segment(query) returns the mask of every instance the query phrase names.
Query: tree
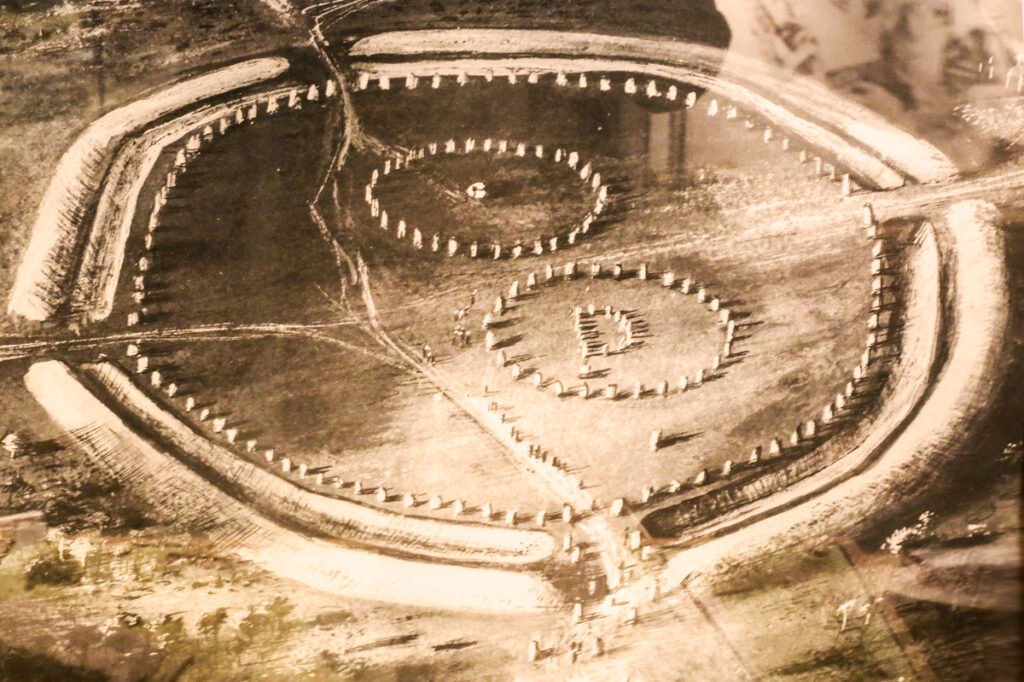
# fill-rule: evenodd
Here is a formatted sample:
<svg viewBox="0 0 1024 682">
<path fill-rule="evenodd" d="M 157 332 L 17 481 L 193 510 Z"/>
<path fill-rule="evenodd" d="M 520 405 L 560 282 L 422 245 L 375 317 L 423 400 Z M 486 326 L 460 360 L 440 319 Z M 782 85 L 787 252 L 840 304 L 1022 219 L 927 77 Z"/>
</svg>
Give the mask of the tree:
<svg viewBox="0 0 1024 682">
<path fill-rule="evenodd" d="M 266 610 L 273 621 L 278 632 L 284 630 L 287 624 L 287 616 L 295 609 L 294 605 L 291 605 L 286 597 L 278 596 L 266 606 Z"/>
<path fill-rule="evenodd" d="M 200 620 L 198 626 L 201 633 L 206 636 L 212 637 L 216 645 L 218 642 L 219 631 L 227 619 L 227 612 L 225 608 L 219 608 L 214 611 L 205 613 Z"/>
</svg>

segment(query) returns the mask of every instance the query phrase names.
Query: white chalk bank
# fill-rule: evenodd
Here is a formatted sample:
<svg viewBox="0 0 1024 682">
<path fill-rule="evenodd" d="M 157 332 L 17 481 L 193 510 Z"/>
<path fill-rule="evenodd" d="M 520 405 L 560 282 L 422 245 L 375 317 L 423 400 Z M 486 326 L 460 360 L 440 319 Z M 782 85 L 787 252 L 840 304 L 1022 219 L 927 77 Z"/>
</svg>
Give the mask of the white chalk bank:
<svg viewBox="0 0 1024 682">
<path fill-rule="evenodd" d="M 465 521 L 450 521 L 393 512 L 313 492 L 252 463 L 203 436 L 158 404 L 139 388 L 125 372 L 108 361 L 79 366 L 78 371 L 94 380 L 119 401 L 118 408 L 129 411 L 133 417 L 158 433 L 164 442 L 193 458 L 218 476 L 222 488 L 234 490 L 251 504 L 327 535 L 360 544 L 432 559 L 513 566 L 521 566 L 548 560 L 557 549 L 553 537 L 546 532 Z"/>
<path fill-rule="evenodd" d="M 741 563 L 802 543 L 818 541 L 848 532 L 869 521 L 887 519 L 942 478 L 958 460 L 974 456 L 972 444 L 982 429 L 1005 379 L 1010 305 L 1003 236 L 998 226 L 999 212 L 991 203 L 970 200 L 953 205 L 948 213 L 949 255 L 955 258 L 953 328 L 947 362 L 916 414 L 873 465 L 805 503 L 678 554 L 668 562 L 663 576 L 673 585 L 690 576 Z"/>
<path fill-rule="evenodd" d="M 69 287 L 70 317 L 92 322 L 106 319 L 112 313 L 118 280 L 123 266 L 126 247 L 142 190 L 160 156 L 166 147 L 190 133 L 233 113 L 238 109 L 284 97 L 299 87 L 299 83 L 290 83 L 213 104 L 203 105 L 171 120 L 151 127 L 124 142 L 116 154 L 104 179 L 93 219 L 87 231 L 88 235 L 74 282 Z"/>
<path fill-rule="evenodd" d="M 147 97 L 114 110 L 91 123 L 64 154 L 58 163 L 40 204 L 30 240 L 17 273 L 8 305 L 8 313 L 36 321 L 48 319 L 67 297 L 66 286 L 75 266 L 80 230 L 98 191 L 113 152 L 126 135 L 136 132 L 158 119 L 197 102 L 277 77 L 290 67 L 285 58 L 261 58 L 238 63 L 167 87 Z"/>
<path fill-rule="evenodd" d="M 623 37 L 598 34 L 539 30 L 447 29 L 386 32 L 365 38 L 354 44 L 349 54 L 360 59 L 403 56 L 437 60 L 439 55 L 505 55 L 522 57 L 555 56 L 572 57 L 578 64 L 559 67 L 568 72 L 590 71 L 587 60 L 610 59 L 629 61 L 627 69 L 621 62 L 618 69 L 693 82 L 723 92 L 742 105 L 753 105 L 763 116 L 803 137 L 814 128 L 814 143 L 830 148 L 843 136 L 905 175 L 922 182 L 935 182 L 955 178 L 959 171 L 950 159 L 932 145 L 899 128 L 878 115 L 809 78 L 714 47 L 665 39 Z M 890 187 L 893 179 L 873 168 L 860 155 L 844 150 L 845 162 L 853 172 L 872 178 L 879 188 Z M 406 64 L 406 73 L 419 73 L 419 63 Z M 785 120 L 776 120 L 780 107 L 789 113 Z M 767 101 L 772 107 L 759 106 Z"/>
<path fill-rule="evenodd" d="M 531 573 L 408 560 L 352 548 L 341 542 L 311 537 L 284 527 L 254 511 L 251 507 L 211 485 L 191 469 L 138 435 L 81 383 L 67 366 L 55 360 L 33 363 L 24 377 L 27 388 L 52 419 L 72 435 L 79 447 L 151 505 L 177 520 L 178 524 L 210 539 L 221 551 L 251 561 L 275 573 L 317 589 L 342 596 L 427 607 L 506 612 L 555 608 L 563 602 L 550 583 Z"/>
</svg>

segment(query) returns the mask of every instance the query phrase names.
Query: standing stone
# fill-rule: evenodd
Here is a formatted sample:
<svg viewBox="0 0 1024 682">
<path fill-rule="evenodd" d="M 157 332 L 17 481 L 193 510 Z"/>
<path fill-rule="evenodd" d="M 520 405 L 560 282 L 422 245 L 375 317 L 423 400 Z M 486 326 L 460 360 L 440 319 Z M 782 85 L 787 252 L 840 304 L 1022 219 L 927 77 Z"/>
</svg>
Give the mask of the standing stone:
<svg viewBox="0 0 1024 682">
<path fill-rule="evenodd" d="M 389 496 L 386 488 L 382 485 L 378 487 L 376 493 L 376 498 L 377 502 L 382 504 L 389 501 Z"/>
<path fill-rule="evenodd" d="M 641 263 L 638 270 L 637 275 L 637 279 L 642 280 L 646 280 L 648 276 L 648 263 Z"/>
<path fill-rule="evenodd" d="M 289 458 L 286 457 L 281 460 L 281 469 L 282 473 L 290 473 L 292 468 L 292 464 Z"/>
<path fill-rule="evenodd" d="M 485 503 L 481 508 L 481 517 L 487 520 L 491 520 L 493 516 L 493 509 L 491 503 Z"/>
<path fill-rule="evenodd" d="M 567 524 L 572 523 L 574 516 L 574 512 L 573 508 L 569 503 L 564 503 L 562 511 L 561 516 L 563 523 Z M 572 537 L 568 536 L 566 537 L 570 537 L 570 542 Z"/>
<path fill-rule="evenodd" d="M 614 400 L 617 398 L 618 390 L 617 384 L 608 384 L 604 390 L 604 395 L 606 399 Z"/>
<path fill-rule="evenodd" d="M 519 280 L 514 280 L 509 288 L 508 295 L 508 300 L 514 300 L 518 297 L 519 293 Z"/>
<path fill-rule="evenodd" d="M 769 456 L 777 456 L 781 454 L 782 449 L 782 445 L 781 441 L 777 438 L 773 438 L 770 443 L 769 448 Z"/>
<path fill-rule="evenodd" d="M 658 430 L 653 430 L 650 436 L 649 443 L 649 447 L 650 451 L 655 452 L 659 449 L 661 443 L 662 437 L 662 432 L 659 428 Z"/>
<path fill-rule="evenodd" d="M 750 456 L 748 460 L 750 464 L 755 464 L 759 463 L 762 455 L 762 446 L 755 446 L 752 450 Z"/>
<path fill-rule="evenodd" d="M 614 517 L 620 517 L 624 512 L 624 498 L 616 498 L 611 504 L 609 510 L 609 514 Z"/>
</svg>

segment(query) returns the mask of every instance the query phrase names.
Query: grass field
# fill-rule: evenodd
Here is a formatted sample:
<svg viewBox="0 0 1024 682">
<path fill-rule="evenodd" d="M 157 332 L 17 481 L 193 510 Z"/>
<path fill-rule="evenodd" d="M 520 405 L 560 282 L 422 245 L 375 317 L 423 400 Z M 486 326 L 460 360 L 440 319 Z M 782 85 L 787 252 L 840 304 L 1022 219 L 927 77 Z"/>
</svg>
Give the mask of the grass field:
<svg viewBox="0 0 1024 682">
<path fill-rule="evenodd" d="M 621 95 L 607 95 L 603 107 L 616 125 L 586 124 L 595 95 L 546 86 L 496 86 L 496 98 L 509 105 L 494 128 L 479 125 L 467 104 L 491 88 L 483 83 L 440 92 L 428 119 L 450 121 L 442 135 L 498 135 L 536 125 L 535 139 L 554 140 L 571 130 L 579 149 L 595 151 L 595 167 L 612 179 L 611 216 L 597 233 L 576 247 L 526 262 L 454 259 L 399 250 L 365 219 L 339 233 L 371 262 L 371 285 L 385 323 L 413 348 L 427 343 L 437 350 L 441 369 L 468 393 L 479 396 L 486 384 L 518 429 L 567 462 L 602 499 L 639 495 L 641 487 L 691 479 L 700 469 L 720 467 L 725 460 L 745 460 L 753 446 L 788 436 L 798 422 L 816 415 L 848 378 L 861 353 L 869 299 L 868 245 L 852 220 L 858 200 L 843 200 L 826 179 L 818 179 L 797 160 L 798 140 L 785 153 L 778 142 L 766 146 L 738 120 L 706 117 L 702 103 L 685 114 L 686 145 L 677 175 L 659 176 L 653 169 L 660 140 L 652 126 L 660 115 Z M 556 398 L 525 381 L 513 382 L 508 369 L 498 370 L 482 347 L 481 316 L 515 278 L 524 286 L 527 273 L 571 260 L 581 260 L 581 280 L 544 289 L 512 310 L 499 337 L 523 338 L 505 350 L 509 356 L 524 355 L 522 366 L 575 387 L 579 363 L 569 313 L 573 305 L 612 305 L 639 309 L 651 327 L 651 345 L 613 360 L 621 392 L 630 391 L 641 380 L 649 391 L 662 379 L 676 387 L 680 376 L 708 366 L 719 348 L 714 316 L 680 294 L 666 294 L 654 282 L 590 282 L 589 263 L 637 265 L 648 261 L 653 272 L 668 270 L 704 285 L 738 316 L 736 356 L 719 377 L 699 389 L 661 399 L 606 401 Z M 370 131 L 379 111 L 398 141 L 421 140 L 423 119 L 411 111 L 427 96 L 416 92 L 372 94 L 361 114 Z M 454 311 L 468 303 L 474 291 L 476 302 L 466 323 L 475 340 L 467 349 L 450 345 Z M 339 187 L 352 186 L 347 205 L 358 218 L 363 212 L 355 182 L 340 172 Z M 651 453 L 648 442 L 655 428 L 667 436 L 668 446 Z M 526 97 L 536 105 L 527 115 L 517 108 Z"/>
<path fill-rule="evenodd" d="M 319 151 L 324 109 L 314 105 L 297 112 L 288 111 L 228 130 L 228 135 L 216 138 L 190 166 L 161 212 L 161 224 L 154 235 L 156 256 L 146 289 L 153 292 L 146 302 L 155 321 L 180 325 L 214 322 L 288 322 L 321 320 L 331 313 L 330 298 L 337 295 L 338 273 L 327 246 L 312 220 L 306 203 L 315 191 L 317 166 L 309 161 Z M 170 147 L 143 192 L 119 283 L 114 322 L 122 323 L 124 311 L 136 308 L 130 300 L 135 264 L 144 252 L 143 237 L 152 207 L 152 199 L 173 160 L 176 147 Z"/>
<path fill-rule="evenodd" d="M 501 447 L 422 378 L 362 355 L 308 339 L 268 339 L 197 343 L 162 349 L 173 357 L 173 375 L 203 404 L 212 400 L 211 413 L 228 417 L 248 438 L 257 438 L 263 448 L 273 447 L 278 454 L 346 481 L 360 480 L 369 489 L 383 484 L 397 495 L 412 492 L 422 501 L 435 494 L 446 500 L 461 498 L 475 507 L 489 501 L 497 509 L 521 508 L 525 514 L 540 508 L 557 508 L 556 501 L 531 485 L 507 459 Z M 357 333 L 332 333 L 355 344 L 368 342 Z"/>
<path fill-rule="evenodd" d="M 385 177 L 375 190 L 381 209 L 387 211 L 392 224 L 403 218 L 408 224 L 407 246 L 411 247 L 412 229 L 421 229 L 427 247 L 432 234 L 441 234 L 443 250 L 447 239 L 453 236 L 460 242 L 460 249 L 465 255 L 471 242 L 478 241 L 483 249 L 480 253 L 489 253 L 488 245 L 497 242 L 507 247 L 516 242 L 523 242 L 524 249 L 531 249 L 534 240 L 567 233 L 577 228 L 593 204 L 594 197 L 564 164 L 554 164 L 550 159 L 551 149 L 547 160 L 518 158 L 508 155 L 472 154 L 464 158 L 441 158 L 418 161 L 410 168 Z M 483 201 L 468 198 L 465 190 L 474 182 L 485 182 L 487 195 Z"/>
</svg>

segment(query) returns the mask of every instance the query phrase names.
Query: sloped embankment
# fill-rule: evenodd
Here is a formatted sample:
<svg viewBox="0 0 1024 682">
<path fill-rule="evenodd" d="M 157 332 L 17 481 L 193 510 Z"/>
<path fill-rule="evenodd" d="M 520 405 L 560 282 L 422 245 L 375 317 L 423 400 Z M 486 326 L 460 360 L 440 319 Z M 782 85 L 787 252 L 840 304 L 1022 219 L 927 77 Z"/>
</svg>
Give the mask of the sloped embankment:
<svg viewBox="0 0 1024 682">
<path fill-rule="evenodd" d="M 111 155 L 126 136 L 167 115 L 197 102 L 272 79 L 284 73 L 290 66 L 285 58 L 260 58 L 239 63 L 172 85 L 147 97 L 114 110 L 91 123 L 64 154 L 57 165 L 39 207 L 31 238 L 18 270 L 8 305 L 8 313 L 36 321 L 48 319 L 64 301 L 67 295 L 68 278 L 73 274 L 82 236 L 80 232 L 96 198 L 97 192 L 111 162 Z"/>
<path fill-rule="evenodd" d="M 929 496 L 932 487 L 949 485 L 944 479 L 977 455 L 973 446 L 983 429 L 1005 380 L 1010 306 L 1003 237 L 998 226 L 999 212 L 991 203 L 969 200 L 952 206 L 947 216 L 950 266 L 952 270 L 953 326 L 946 363 L 910 422 L 872 464 L 824 493 L 790 509 L 676 555 L 668 562 L 664 577 L 675 584 L 690 575 L 745 561 L 791 546 L 849 533 L 899 516 L 904 509 Z"/>
<path fill-rule="evenodd" d="M 369 551 L 354 549 L 341 542 L 312 536 L 265 516 L 243 501 L 210 484 L 196 471 L 141 437 L 79 381 L 68 367 L 57 361 L 42 361 L 31 366 L 24 379 L 29 390 L 57 423 L 66 428 L 83 450 L 120 479 L 148 503 L 174 517 L 179 525 L 211 539 L 222 551 L 252 561 L 273 572 L 321 590 L 345 596 L 429 607 L 473 609 L 491 611 L 520 611 L 557 607 L 562 601 L 554 589 L 540 577 L 528 573 L 409 560 Z"/>
</svg>

